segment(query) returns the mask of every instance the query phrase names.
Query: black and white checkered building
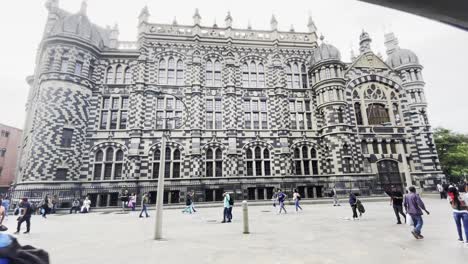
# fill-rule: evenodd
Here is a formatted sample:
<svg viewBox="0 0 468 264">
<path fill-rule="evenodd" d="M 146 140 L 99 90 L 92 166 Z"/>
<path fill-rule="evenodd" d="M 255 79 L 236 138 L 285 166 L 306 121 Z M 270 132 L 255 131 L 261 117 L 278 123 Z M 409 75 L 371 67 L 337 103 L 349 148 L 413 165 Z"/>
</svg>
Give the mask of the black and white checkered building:
<svg viewBox="0 0 468 264">
<path fill-rule="evenodd" d="M 432 134 L 427 118 L 422 68 L 414 52 L 400 48 L 393 34 L 386 34 L 387 57 L 386 61 L 371 51 L 369 34 L 363 32 L 360 37 L 360 54 L 353 57 L 352 62 L 342 62 L 339 50 L 317 38 L 315 24 L 309 19 L 308 32 L 278 31 L 276 18 L 272 17 L 271 30 L 233 29 L 231 14 L 227 15 L 224 26 L 201 26 L 201 17 L 196 10 L 193 25 L 157 24 L 149 22 L 149 11 L 144 7 L 139 17 L 137 42 L 118 41 L 118 27 L 102 28 L 91 23 L 86 13 L 85 2 L 78 13 L 70 13 L 59 8 L 57 0 L 48 0 L 47 6 L 49 13 L 43 40 L 39 47 L 35 75 L 27 79 L 31 87 L 27 105 L 27 117 L 15 195 L 38 199 L 46 193 L 56 194 L 65 201 L 72 197 L 90 195 L 95 206 L 117 205 L 119 191 L 123 188 L 139 193 L 156 191 L 161 152 L 165 151 L 165 202 L 172 203 L 182 202 L 187 191 L 194 190 L 197 202 L 219 200 L 223 191 L 233 192 L 238 199 L 270 199 L 274 187 L 290 191 L 295 187 L 308 198 L 324 196 L 334 185 L 341 192 L 353 191 L 365 194 L 378 193 L 391 185 L 402 186 L 408 181 L 423 188 L 432 188 L 442 177 Z M 162 129 L 178 127 L 183 123 L 182 128 L 170 129 L 167 148 L 161 149 Z"/>
</svg>

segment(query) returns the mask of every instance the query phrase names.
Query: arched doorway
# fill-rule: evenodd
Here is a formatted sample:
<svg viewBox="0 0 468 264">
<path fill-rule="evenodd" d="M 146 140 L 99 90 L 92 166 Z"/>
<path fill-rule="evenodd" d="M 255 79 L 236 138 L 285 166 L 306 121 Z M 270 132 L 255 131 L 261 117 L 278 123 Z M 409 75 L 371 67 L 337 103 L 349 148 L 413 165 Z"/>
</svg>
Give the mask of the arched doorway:
<svg viewBox="0 0 468 264">
<path fill-rule="evenodd" d="M 380 184 L 383 190 L 388 190 L 393 186 L 400 188 L 402 187 L 402 182 L 401 177 L 398 166 L 398 162 L 397 161 L 389 160 L 382 160 L 377 163 L 378 171 L 378 175 Z"/>
</svg>

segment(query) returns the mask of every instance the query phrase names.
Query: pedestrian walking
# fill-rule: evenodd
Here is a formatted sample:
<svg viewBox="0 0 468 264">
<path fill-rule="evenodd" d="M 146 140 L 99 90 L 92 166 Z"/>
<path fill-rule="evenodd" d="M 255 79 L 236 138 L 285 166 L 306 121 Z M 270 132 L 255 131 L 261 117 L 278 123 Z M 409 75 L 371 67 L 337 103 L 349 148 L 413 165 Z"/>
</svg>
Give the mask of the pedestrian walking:
<svg viewBox="0 0 468 264">
<path fill-rule="evenodd" d="M 340 203 L 337 193 L 336 188 L 336 187 L 335 185 L 332 189 L 333 201 L 333 206 L 341 206 Z"/>
<path fill-rule="evenodd" d="M 188 213 L 192 214 L 192 197 L 190 192 L 188 192 L 186 196 L 186 201 L 185 199 L 186 205 L 186 206 L 182 212 L 183 213 Z"/>
<path fill-rule="evenodd" d="M 125 211 L 125 207 L 128 205 L 129 197 L 129 193 L 127 189 L 122 189 L 121 193 L 120 194 L 120 198 L 122 206 L 122 210 Z"/>
<path fill-rule="evenodd" d="M 128 207 L 130 207 L 132 211 L 135 211 L 136 209 L 137 198 L 137 194 L 136 193 L 132 193 L 129 198 Z"/>
<path fill-rule="evenodd" d="M 56 213 L 56 209 L 58 204 L 58 199 L 57 195 L 54 195 L 51 200 L 52 205 L 51 208 L 51 214 L 55 214 Z"/>
<path fill-rule="evenodd" d="M 401 214 L 405 220 L 405 224 L 406 222 L 406 216 L 403 211 L 403 196 L 402 192 L 398 190 L 394 187 L 392 187 L 392 190 L 390 198 L 390 204 L 393 208 L 395 215 L 397 219 L 397 224 L 402 224 L 401 220 L 400 215 Z"/>
<path fill-rule="evenodd" d="M 89 213 L 90 211 L 91 202 L 88 196 L 87 195 L 84 201 L 83 200 L 83 205 L 82 205 L 80 213 Z"/>
<path fill-rule="evenodd" d="M 80 210 L 80 201 L 78 199 L 74 199 L 74 201 L 72 203 L 72 207 L 71 207 L 69 212 L 71 215 L 74 210 L 74 213 L 78 213 Z"/>
<path fill-rule="evenodd" d="M 142 201 L 141 203 L 142 207 L 139 217 L 140 218 L 144 217 L 142 216 L 143 212 L 145 213 L 146 217 L 149 217 L 147 210 L 147 206 L 149 203 L 149 193 L 145 193 L 142 197 Z"/>
<path fill-rule="evenodd" d="M 5 210 L 5 218 L 8 218 L 8 211 L 10 207 L 10 200 L 8 196 L 6 194 L 5 197 L 2 198 L 1 206 L 3 206 Z"/>
<path fill-rule="evenodd" d="M 440 194 L 440 198 L 442 199 L 446 199 L 447 198 L 445 194 L 445 191 L 442 185 L 440 183 L 438 184 L 437 185 L 437 189 Z"/>
<path fill-rule="evenodd" d="M 22 223 L 25 222 L 26 222 L 26 230 L 24 233 L 24 234 L 28 234 L 30 231 L 31 224 L 30 222 L 31 218 L 32 210 L 30 203 L 28 202 L 28 198 L 22 198 L 22 200 L 20 204 L 21 212 L 19 217 L 18 218 L 17 230 L 16 231 L 14 234 L 19 234 L 21 227 Z"/>
<path fill-rule="evenodd" d="M 194 203 L 195 200 L 194 195 L 194 191 L 191 192 L 191 199 L 192 197 L 191 201 L 192 199 L 191 208 L 192 212 L 197 212 L 197 210 L 195 210 Z"/>
<path fill-rule="evenodd" d="M 353 216 L 353 220 L 358 220 L 357 207 L 357 198 L 355 194 L 351 192 L 350 191 L 349 198 L 349 203 L 352 209 Z"/>
<path fill-rule="evenodd" d="M 51 203 L 50 199 L 48 195 L 47 194 L 42 202 L 41 209 L 41 214 L 43 218 L 46 218 L 46 215 L 49 214 L 50 210 L 50 208 L 49 204 L 51 204 Z"/>
<path fill-rule="evenodd" d="M 425 211 L 429 216 L 430 212 L 426 209 L 424 204 L 421 198 L 416 192 L 416 187 L 412 186 L 408 188 L 409 192 L 404 198 L 404 206 L 406 211 L 410 216 L 414 224 L 414 228 L 411 232 L 416 239 L 423 239 L 424 237 L 421 233 L 423 225 L 422 211 Z"/>
<path fill-rule="evenodd" d="M 301 199 L 301 195 L 298 193 L 297 189 L 294 189 L 293 194 L 293 200 L 295 204 L 295 209 L 297 213 L 298 211 L 298 209 L 303 210 L 300 205 L 299 203 Z"/>
<path fill-rule="evenodd" d="M 232 217 L 232 213 L 230 213 L 231 203 L 230 198 L 231 200 L 229 193 L 225 192 L 223 194 L 224 199 L 223 200 L 223 219 L 222 223 L 231 222 Z"/>
<path fill-rule="evenodd" d="M 449 197 L 449 201 L 453 211 L 453 215 L 457 229 L 458 235 L 458 241 L 468 243 L 468 210 L 467 203 L 464 202 L 467 198 L 468 194 L 461 195 L 457 189 L 451 186 L 448 191 Z M 463 240 L 462 229 L 462 224 L 464 230 L 465 236 L 465 240 Z M 466 190 L 466 186 L 464 189 Z"/>
<path fill-rule="evenodd" d="M 285 200 L 287 197 L 287 195 L 279 189 L 278 188 L 278 193 L 277 197 L 278 195 L 279 210 L 278 214 L 282 214 L 281 213 L 284 209 L 284 213 L 287 214 L 287 212 L 284 205 Z"/>
</svg>

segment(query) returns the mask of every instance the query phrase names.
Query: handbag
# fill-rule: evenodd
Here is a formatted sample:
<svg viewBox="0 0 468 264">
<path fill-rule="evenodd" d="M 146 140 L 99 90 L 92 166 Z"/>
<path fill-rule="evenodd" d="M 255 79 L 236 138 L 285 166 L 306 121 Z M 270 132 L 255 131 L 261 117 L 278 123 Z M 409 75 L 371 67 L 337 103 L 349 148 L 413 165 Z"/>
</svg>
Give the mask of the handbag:
<svg viewBox="0 0 468 264">
<path fill-rule="evenodd" d="M 406 224 L 409 226 L 414 226 L 413 220 L 410 214 L 406 213 Z"/>
</svg>

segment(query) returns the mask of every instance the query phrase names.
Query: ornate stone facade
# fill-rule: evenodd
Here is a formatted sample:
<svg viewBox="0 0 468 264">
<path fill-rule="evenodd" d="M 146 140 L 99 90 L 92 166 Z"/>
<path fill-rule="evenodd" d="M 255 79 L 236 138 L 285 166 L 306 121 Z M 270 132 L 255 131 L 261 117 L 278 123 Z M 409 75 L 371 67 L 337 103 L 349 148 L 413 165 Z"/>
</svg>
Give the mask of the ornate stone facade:
<svg viewBox="0 0 468 264">
<path fill-rule="evenodd" d="M 229 13 L 223 26 L 201 27 L 201 16 L 196 10 L 193 26 L 148 23 L 149 13 L 145 7 L 139 17 L 137 42 L 119 42 L 117 27 L 103 29 L 91 23 L 86 13 L 86 3 L 76 15 L 60 9 L 57 0 L 50 0 L 47 4 L 49 15 L 43 40 L 39 49 L 36 71 L 30 82 L 31 90 L 27 106 L 27 119 L 16 190 L 16 194 L 39 198 L 46 192 L 58 194 L 65 201 L 73 196 L 89 194 L 97 206 L 116 205 L 119 191 L 124 187 L 137 192 L 156 191 L 161 152 L 165 151 L 166 201 L 172 203 L 182 201 L 187 191 L 194 189 L 197 201 L 219 200 L 223 191 L 234 192 L 237 199 L 270 199 L 274 188 L 297 189 L 306 197 L 324 196 L 333 185 L 342 192 L 353 190 L 364 194 L 377 193 L 391 185 L 402 186 L 406 180 L 424 188 L 432 188 L 442 177 L 431 131 L 427 119 L 422 68 L 413 52 L 400 48 L 393 34 L 386 35 L 388 58 L 386 62 L 372 52 L 370 36 L 364 32 L 360 35 L 360 54 L 349 63 L 342 61 L 339 50 L 317 38 L 315 24 L 309 19 L 308 32 L 278 31 L 276 18 L 272 17 L 270 30 L 237 29 L 232 27 L 232 18 Z M 161 139 L 165 128 L 170 128 L 167 149 L 161 151 Z"/>
</svg>

